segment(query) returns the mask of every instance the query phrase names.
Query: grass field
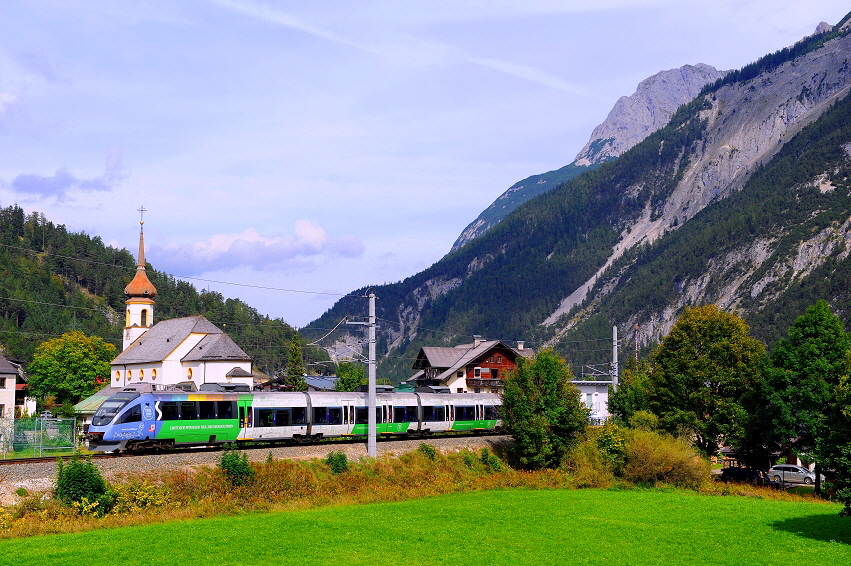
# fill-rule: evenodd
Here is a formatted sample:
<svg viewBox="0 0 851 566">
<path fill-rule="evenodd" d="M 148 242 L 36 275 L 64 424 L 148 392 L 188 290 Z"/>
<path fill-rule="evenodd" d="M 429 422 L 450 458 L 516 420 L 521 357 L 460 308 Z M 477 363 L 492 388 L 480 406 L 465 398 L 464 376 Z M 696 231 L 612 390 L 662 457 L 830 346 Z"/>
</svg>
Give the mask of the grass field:
<svg viewBox="0 0 851 566">
<path fill-rule="evenodd" d="M 181 564 L 236 565 L 266 564 L 333 565 L 341 564 L 398 565 L 609 564 L 790 564 L 851 565 L 851 518 L 838 518 L 839 505 L 765 500 L 743 497 L 703 496 L 687 492 L 576 490 L 472 492 L 403 502 L 327 508 L 295 512 L 248 515 L 0 541 L 0 564 L 28 565 L 75 564 L 168 566 Z"/>
</svg>

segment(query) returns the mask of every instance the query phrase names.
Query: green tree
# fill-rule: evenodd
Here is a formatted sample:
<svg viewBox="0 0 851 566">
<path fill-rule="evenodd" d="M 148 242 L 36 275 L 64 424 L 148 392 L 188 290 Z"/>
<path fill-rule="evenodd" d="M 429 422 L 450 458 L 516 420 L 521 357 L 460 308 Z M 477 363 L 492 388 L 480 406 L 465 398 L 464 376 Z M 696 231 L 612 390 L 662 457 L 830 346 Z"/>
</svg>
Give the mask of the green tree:
<svg viewBox="0 0 851 566">
<path fill-rule="evenodd" d="M 581 401 L 579 391 L 571 382 L 573 375 L 564 359 L 551 350 L 543 350 L 532 359 L 518 358 L 516 370 L 507 373 L 504 384 L 502 414 L 503 423 L 514 439 L 517 453 L 522 464 L 533 469 L 558 466 L 566 453 L 575 441 L 577 434 L 585 429 L 589 411 Z"/>
<path fill-rule="evenodd" d="M 294 334 L 291 341 L 289 352 L 287 367 L 287 384 L 292 386 L 296 391 L 307 391 L 307 384 L 304 378 L 305 371 L 304 367 L 302 350 L 300 341 L 298 335 Z"/>
<path fill-rule="evenodd" d="M 827 302 L 821 299 L 806 310 L 805 314 L 799 316 L 789 330 L 788 338 L 777 341 L 771 355 L 773 368 L 766 380 L 766 397 L 772 409 L 771 429 L 783 446 L 803 455 L 811 456 L 818 438 L 830 436 L 822 421 L 825 410 L 833 403 L 833 396 L 842 376 L 847 373 L 847 357 L 851 341 L 844 329 L 842 321 L 832 312 Z M 820 490 L 819 474 L 816 474 L 816 490 Z M 816 472 L 821 466 L 816 458 Z"/>
<path fill-rule="evenodd" d="M 42 343 L 36 348 L 33 359 L 27 369 L 29 376 L 28 388 L 32 395 L 42 400 L 52 395 L 57 403 L 75 403 L 82 399 L 91 395 L 109 382 L 111 360 L 115 357 L 116 347 L 95 336 L 90 337 L 77 330 Z"/>
<path fill-rule="evenodd" d="M 845 505 L 840 514 L 844 516 L 851 516 L 851 440 L 851 383 L 851 377 L 846 375 L 841 378 L 839 383 L 834 390 L 834 400 L 826 411 L 823 420 L 824 432 L 817 437 L 814 451 L 817 462 L 821 462 L 824 466 L 834 471 L 836 475 L 833 485 L 836 497 Z"/>
<path fill-rule="evenodd" d="M 669 333 L 651 355 L 652 364 L 650 378 L 649 406 L 660 419 L 660 426 L 673 433 L 692 435 L 698 449 L 708 456 L 716 454 L 720 443 L 730 438 L 743 435 L 746 412 L 742 405 L 743 394 L 760 383 L 762 361 L 765 355 L 764 346 L 750 335 L 748 326 L 740 317 L 720 310 L 713 305 L 686 308 Z"/>
<path fill-rule="evenodd" d="M 628 424 L 636 412 L 643 411 L 649 411 L 649 403 L 648 398 L 650 382 L 648 362 L 644 360 L 637 362 L 631 359 L 622 373 L 617 388 L 609 386 L 608 409 L 618 423 Z"/>
<path fill-rule="evenodd" d="M 349 391 L 355 391 L 358 386 L 362 385 L 366 385 L 368 380 L 366 376 L 362 365 L 358 365 L 348 362 L 343 362 L 338 365 L 337 374 L 337 379 L 334 390 L 342 392 Z"/>
</svg>

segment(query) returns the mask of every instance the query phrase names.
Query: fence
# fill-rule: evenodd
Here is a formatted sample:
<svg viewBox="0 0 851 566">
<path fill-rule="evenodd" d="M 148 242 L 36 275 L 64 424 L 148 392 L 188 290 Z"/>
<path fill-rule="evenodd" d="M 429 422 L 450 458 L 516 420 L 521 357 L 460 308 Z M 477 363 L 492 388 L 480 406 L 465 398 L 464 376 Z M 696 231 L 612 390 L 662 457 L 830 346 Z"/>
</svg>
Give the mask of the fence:
<svg viewBox="0 0 851 566">
<path fill-rule="evenodd" d="M 0 452 L 3 458 L 40 457 L 72 452 L 76 449 L 77 442 L 76 419 L 70 418 L 21 418 L 17 419 L 0 419 Z"/>
</svg>

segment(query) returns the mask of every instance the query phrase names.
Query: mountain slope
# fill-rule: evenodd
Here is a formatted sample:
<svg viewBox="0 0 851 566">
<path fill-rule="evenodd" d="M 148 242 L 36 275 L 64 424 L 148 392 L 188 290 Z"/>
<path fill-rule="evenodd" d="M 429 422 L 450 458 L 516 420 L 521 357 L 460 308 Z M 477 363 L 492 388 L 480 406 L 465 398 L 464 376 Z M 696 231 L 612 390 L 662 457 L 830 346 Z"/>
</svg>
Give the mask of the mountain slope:
<svg viewBox="0 0 851 566">
<path fill-rule="evenodd" d="M 381 375 L 398 379 L 408 375 L 413 354 L 420 345 L 459 343 L 472 333 L 505 340 L 525 340 L 531 345 L 555 344 L 559 351 L 576 359 L 580 340 L 607 339 L 614 323 L 624 331 L 637 322 L 642 327 L 641 342 L 648 343 L 667 330 L 684 304 L 716 300 L 724 306 L 740 308 L 748 318 L 770 310 L 787 290 L 767 295 L 786 276 L 781 263 L 764 263 L 778 251 L 771 242 L 786 236 L 771 229 L 758 242 L 744 232 L 754 222 L 745 211 L 772 202 L 766 195 L 750 188 L 751 177 L 789 184 L 783 164 L 789 162 L 783 148 L 793 140 L 802 145 L 801 153 L 839 127 L 841 120 L 827 120 L 839 111 L 851 85 L 851 36 L 839 27 L 766 57 L 716 82 L 676 113 L 669 123 L 617 158 L 522 205 L 493 228 L 424 271 L 396 284 L 379 287 Z M 810 192 L 789 188 L 778 201 L 791 200 L 789 221 L 788 234 L 805 234 L 809 243 L 787 243 L 782 249 L 826 249 L 826 226 L 805 224 L 841 204 L 821 202 Z M 365 300 L 348 297 L 310 326 L 331 327 L 344 315 L 357 315 L 365 309 Z M 712 236 L 681 240 L 695 228 L 683 229 L 719 210 L 730 216 L 729 223 L 711 222 L 726 229 Z M 842 181 L 832 176 L 842 163 L 809 159 L 807 183 Z M 345 331 L 337 334 L 337 355 L 350 350 L 358 336 Z M 812 265 L 806 276 L 823 268 L 809 254 L 797 251 L 788 261 Z M 756 257 L 755 266 L 774 265 L 767 275 L 748 271 L 743 260 Z M 736 291 L 750 277 L 756 277 L 751 299 Z M 819 136 L 800 133 L 824 115 Z M 720 244 L 741 239 L 745 247 L 725 249 Z M 721 207 L 732 197 L 747 199 L 730 208 Z M 695 248 L 673 242 L 691 242 Z M 834 228 L 842 233 L 842 221 Z"/>
<path fill-rule="evenodd" d="M 512 212 L 521 204 L 588 170 L 617 157 L 666 124 L 680 106 L 693 99 L 704 86 L 722 77 L 726 73 L 704 64 L 697 64 L 660 72 L 646 79 L 639 84 L 634 94 L 619 99 L 603 123 L 596 127 L 589 141 L 576 157 L 573 163 L 554 171 L 532 176 L 516 183 L 501 195 L 471 223 L 464 229 L 452 247 L 453 251 L 482 234 Z"/>
</svg>

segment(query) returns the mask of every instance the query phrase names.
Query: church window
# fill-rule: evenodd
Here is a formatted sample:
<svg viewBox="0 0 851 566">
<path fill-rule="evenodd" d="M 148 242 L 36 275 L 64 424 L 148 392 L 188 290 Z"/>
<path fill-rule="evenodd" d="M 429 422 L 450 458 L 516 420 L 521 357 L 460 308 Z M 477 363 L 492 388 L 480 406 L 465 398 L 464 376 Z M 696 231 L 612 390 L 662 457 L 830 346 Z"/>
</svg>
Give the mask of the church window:
<svg viewBox="0 0 851 566">
<path fill-rule="evenodd" d="M 126 326 L 128 326 L 128 328 L 131 324 L 131 316 L 130 309 L 127 309 L 126 316 Z"/>
<path fill-rule="evenodd" d="M 139 371 L 139 379 L 142 380 L 144 379 L 144 371 L 143 369 Z"/>
<path fill-rule="evenodd" d="M 143 309 L 141 313 L 141 326 L 145 327 L 146 326 L 148 325 L 147 320 L 148 316 L 148 312 L 147 309 Z"/>
<path fill-rule="evenodd" d="M 188 368 L 187 371 L 187 378 L 191 380 L 192 378 L 193 380 L 193 375 L 192 368 Z"/>
<path fill-rule="evenodd" d="M 116 381 L 120 380 L 120 371 L 117 370 L 115 373 L 115 375 Z"/>
<path fill-rule="evenodd" d="M 156 369 L 152 369 L 152 380 L 156 380 L 157 378 L 157 371 Z"/>
<path fill-rule="evenodd" d="M 127 378 L 128 380 L 132 380 L 132 370 L 128 370 L 127 373 Z"/>
</svg>

